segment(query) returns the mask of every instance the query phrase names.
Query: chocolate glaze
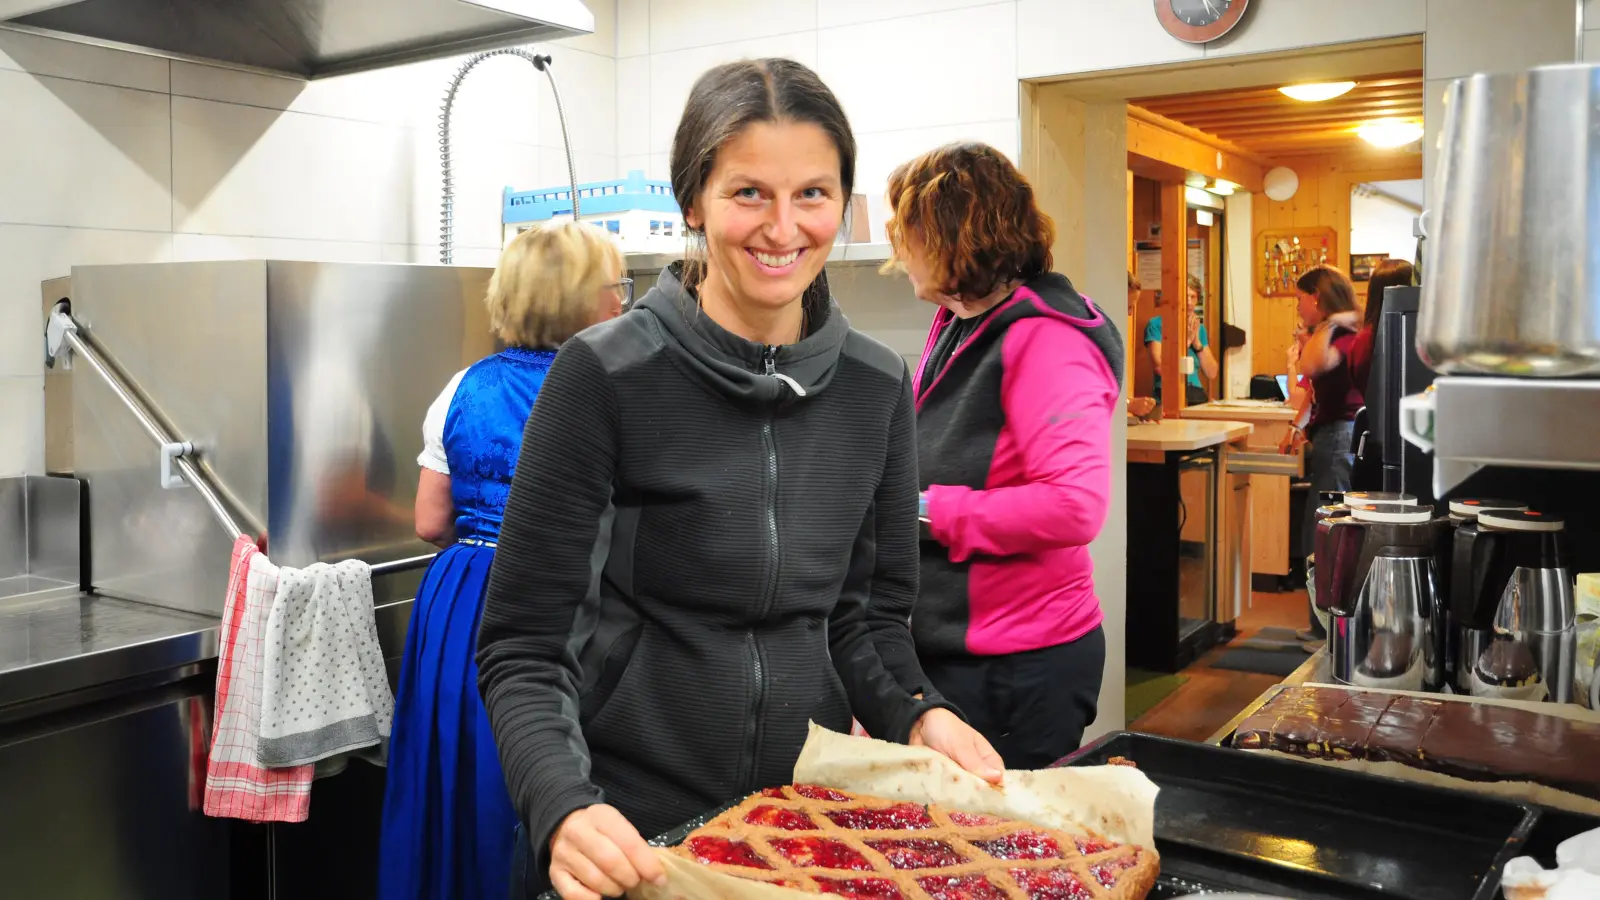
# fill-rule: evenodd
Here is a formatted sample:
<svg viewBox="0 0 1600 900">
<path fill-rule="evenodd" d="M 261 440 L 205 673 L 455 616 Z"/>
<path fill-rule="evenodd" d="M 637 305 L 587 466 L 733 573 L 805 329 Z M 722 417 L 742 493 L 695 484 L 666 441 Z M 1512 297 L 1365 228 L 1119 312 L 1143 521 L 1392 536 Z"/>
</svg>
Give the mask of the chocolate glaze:
<svg viewBox="0 0 1600 900">
<path fill-rule="evenodd" d="M 1471 781 L 1531 781 L 1600 801 L 1600 725 L 1525 710 L 1465 702 L 1370 693 L 1338 688 L 1287 687 L 1236 729 L 1232 746 L 1242 749 L 1271 749 L 1311 757 L 1396 762 Z"/>
</svg>

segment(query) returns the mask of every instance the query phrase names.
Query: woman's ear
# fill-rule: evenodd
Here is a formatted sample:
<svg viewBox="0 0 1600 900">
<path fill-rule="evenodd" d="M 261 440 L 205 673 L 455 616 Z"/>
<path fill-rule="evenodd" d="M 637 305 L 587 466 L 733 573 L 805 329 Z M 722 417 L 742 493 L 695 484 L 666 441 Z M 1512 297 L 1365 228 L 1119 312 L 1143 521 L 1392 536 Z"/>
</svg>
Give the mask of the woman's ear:
<svg viewBox="0 0 1600 900">
<path fill-rule="evenodd" d="M 688 208 L 683 211 L 683 218 L 686 225 L 690 228 L 696 230 L 700 230 L 703 226 L 703 222 L 696 212 L 693 208 Z"/>
</svg>

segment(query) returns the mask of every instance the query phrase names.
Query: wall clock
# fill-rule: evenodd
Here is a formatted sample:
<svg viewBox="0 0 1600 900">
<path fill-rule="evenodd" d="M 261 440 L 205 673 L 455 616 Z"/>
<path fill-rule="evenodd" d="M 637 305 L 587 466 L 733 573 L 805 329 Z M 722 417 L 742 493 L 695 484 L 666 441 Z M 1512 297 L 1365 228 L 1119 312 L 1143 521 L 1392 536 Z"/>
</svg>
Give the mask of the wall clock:
<svg viewBox="0 0 1600 900">
<path fill-rule="evenodd" d="M 1156 15 L 1167 32 L 1178 39 L 1190 43 L 1206 43 L 1222 37 L 1237 25 L 1248 4 L 1248 0 L 1154 0 Z"/>
</svg>

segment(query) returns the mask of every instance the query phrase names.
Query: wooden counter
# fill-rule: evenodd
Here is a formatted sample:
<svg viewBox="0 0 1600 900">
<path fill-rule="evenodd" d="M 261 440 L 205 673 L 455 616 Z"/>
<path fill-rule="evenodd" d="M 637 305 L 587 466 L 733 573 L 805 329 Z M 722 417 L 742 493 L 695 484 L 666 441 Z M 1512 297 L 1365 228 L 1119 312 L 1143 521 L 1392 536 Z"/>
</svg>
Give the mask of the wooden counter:
<svg viewBox="0 0 1600 900">
<path fill-rule="evenodd" d="M 1251 542 L 1250 572 L 1280 579 L 1289 574 L 1291 554 L 1289 544 L 1290 518 L 1290 479 L 1282 475 L 1250 475 L 1253 532 Z M 1210 421 L 1222 419 L 1251 422 L 1255 427 L 1246 444 L 1255 452 L 1275 452 L 1297 414 L 1293 408 L 1281 402 L 1244 400 L 1221 400 L 1186 408 L 1182 414 L 1187 418 Z"/>
<path fill-rule="evenodd" d="M 1175 451 L 1191 451 L 1233 442 L 1249 436 L 1255 429 L 1250 422 L 1191 419 L 1168 419 L 1160 422 L 1131 425 L 1127 428 L 1128 463 L 1165 463 L 1164 453 Z"/>
</svg>

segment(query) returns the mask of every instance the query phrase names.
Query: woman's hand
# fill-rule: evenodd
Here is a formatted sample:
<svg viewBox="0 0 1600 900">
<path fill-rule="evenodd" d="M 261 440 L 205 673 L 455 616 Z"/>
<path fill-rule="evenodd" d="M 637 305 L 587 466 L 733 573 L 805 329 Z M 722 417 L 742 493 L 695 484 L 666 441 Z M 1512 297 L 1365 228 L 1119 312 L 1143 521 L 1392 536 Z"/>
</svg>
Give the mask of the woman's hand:
<svg viewBox="0 0 1600 900">
<path fill-rule="evenodd" d="M 1279 453 L 1287 455 L 1298 449 L 1305 441 L 1305 436 L 1299 428 L 1291 427 L 1280 440 Z"/>
<path fill-rule="evenodd" d="M 993 784 L 1001 783 L 1004 771 L 1003 760 L 986 739 L 948 709 L 931 709 L 922 715 L 912 728 L 909 741 L 912 746 L 925 746 L 946 756 L 966 770 Z"/>
<path fill-rule="evenodd" d="M 608 805 L 595 805 L 574 812 L 561 822 L 551 840 L 551 862 L 550 873 L 552 884 L 564 900 L 596 900 L 600 897 L 618 897 L 646 881 L 659 885 L 665 883 L 666 875 L 660 861 L 638 832 L 617 809 Z"/>
</svg>

